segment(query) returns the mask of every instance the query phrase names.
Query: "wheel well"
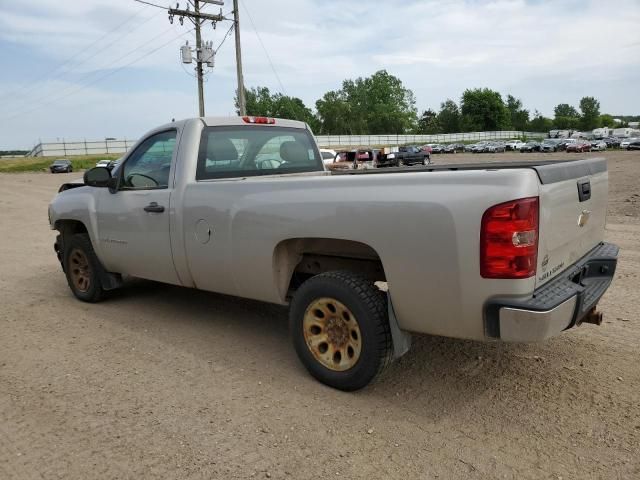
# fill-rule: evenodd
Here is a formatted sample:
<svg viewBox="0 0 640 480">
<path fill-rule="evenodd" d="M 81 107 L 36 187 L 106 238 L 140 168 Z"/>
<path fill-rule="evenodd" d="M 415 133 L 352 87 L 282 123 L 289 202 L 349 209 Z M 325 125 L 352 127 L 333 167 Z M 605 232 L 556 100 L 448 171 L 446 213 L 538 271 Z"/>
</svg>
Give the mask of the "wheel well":
<svg viewBox="0 0 640 480">
<path fill-rule="evenodd" d="M 76 234 L 81 233 L 88 233 L 88 231 L 84 224 L 80 221 L 74 220 L 58 220 L 55 224 L 55 229 L 59 231 L 63 236 Z"/>
<path fill-rule="evenodd" d="M 362 274 L 373 282 L 380 281 L 387 281 L 381 259 L 376 251 L 369 245 L 355 241 L 325 238 L 296 238 L 283 241 L 276 248 L 274 254 L 274 269 L 279 292 L 282 299 L 289 297 L 306 279 L 318 274 L 332 271 L 343 270 Z"/>
</svg>

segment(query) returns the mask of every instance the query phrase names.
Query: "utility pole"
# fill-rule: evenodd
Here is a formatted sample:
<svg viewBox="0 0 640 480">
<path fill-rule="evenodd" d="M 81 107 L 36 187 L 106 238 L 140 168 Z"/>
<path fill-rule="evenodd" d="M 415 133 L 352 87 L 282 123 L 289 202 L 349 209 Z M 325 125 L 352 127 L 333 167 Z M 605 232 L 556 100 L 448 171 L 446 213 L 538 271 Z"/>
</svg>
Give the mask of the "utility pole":
<svg viewBox="0 0 640 480">
<path fill-rule="evenodd" d="M 240 116 L 246 116 L 246 101 L 243 76 L 242 59 L 241 48 L 239 14 L 239 0 L 233 0 L 234 8 L 234 19 L 235 41 L 236 55 L 237 79 L 238 88 L 237 86 L 238 103 Z"/>
<path fill-rule="evenodd" d="M 199 109 L 199 117 L 205 117 L 203 81 L 203 74 L 202 61 L 203 57 L 201 47 L 202 49 L 201 28 L 200 11 L 199 0 L 194 0 L 195 18 L 194 17 L 196 36 L 196 49 L 197 53 L 196 58 L 196 68 L 198 87 Z"/>
<path fill-rule="evenodd" d="M 209 14 L 200 12 L 200 2 L 219 5 L 223 5 L 223 0 L 192 0 L 189 2 L 195 9 L 191 11 L 188 4 L 186 9 L 180 9 L 179 4 L 174 8 L 168 8 L 169 22 L 173 23 L 174 16 L 178 17 L 182 26 L 185 17 L 194 23 L 196 34 L 196 70 L 198 85 L 199 117 L 205 117 L 203 79 L 203 62 L 209 66 L 213 66 L 214 51 L 211 43 L 206 43 L 203 47 L 201 35 L 201 26 L 204 20 L 209 20 L 214 24 L 227 19 L 221 14 Z M 191 63 L 191 58 L 190 49 L 187 44 L 181 48 L 183 63 Z"/>
</svg>

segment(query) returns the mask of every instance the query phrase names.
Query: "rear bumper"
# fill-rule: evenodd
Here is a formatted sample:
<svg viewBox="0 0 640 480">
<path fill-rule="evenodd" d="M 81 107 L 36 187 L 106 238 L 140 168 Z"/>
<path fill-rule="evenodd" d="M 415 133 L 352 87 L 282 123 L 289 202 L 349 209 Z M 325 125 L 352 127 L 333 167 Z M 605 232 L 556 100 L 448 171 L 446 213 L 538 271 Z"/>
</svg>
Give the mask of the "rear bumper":
<svg viewBox="0 0 640 480">
<path fill-rule="evenodd" d="M 615 244 L 601 243 L 584 257 L 555 279 L 535 291 L 531 297 L 526 299 L 502 298 L 493 298 L 486 304 L 484 313 L 486 334 L 490 337 L 512 342 L 528 342 L 541 341 L 556 335 L 565 330 L 581 324 L 594 308 L 611 283 L 616 269 L 619 248 Z"/>
</svg>

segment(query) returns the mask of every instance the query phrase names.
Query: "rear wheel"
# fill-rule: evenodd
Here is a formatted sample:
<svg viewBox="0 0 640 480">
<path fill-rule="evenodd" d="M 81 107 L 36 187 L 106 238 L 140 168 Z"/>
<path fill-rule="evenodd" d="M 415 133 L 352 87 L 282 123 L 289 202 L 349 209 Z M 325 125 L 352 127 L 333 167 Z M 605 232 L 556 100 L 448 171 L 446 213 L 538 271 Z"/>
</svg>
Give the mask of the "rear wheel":
<svg viewBox="0 0 640 480">
<path fill-rule="evenodd" d="M 358 390 L 369 384 L 390 363 L 392 355 L 392 343 L 388 319 L 386 297 L 371 281 L 351 272 L 337 271 L 318 275 L 306 281 L 294 295 L 290 311 L 290 327 L 294 347 L 300 359 L 311 375 L 321 382 L 334 388 L 346 391 Z"/>
<path fill-rule="evenodd" d="M 104 294 L 99 273 L 102 267 L 94 251 L 88 234 L 75 234 L 66 238 L 64 244 L 64 269 L 70 289 L 77 298 L 83 301 L 93 303 L 100 301 Z"/>
</svg>

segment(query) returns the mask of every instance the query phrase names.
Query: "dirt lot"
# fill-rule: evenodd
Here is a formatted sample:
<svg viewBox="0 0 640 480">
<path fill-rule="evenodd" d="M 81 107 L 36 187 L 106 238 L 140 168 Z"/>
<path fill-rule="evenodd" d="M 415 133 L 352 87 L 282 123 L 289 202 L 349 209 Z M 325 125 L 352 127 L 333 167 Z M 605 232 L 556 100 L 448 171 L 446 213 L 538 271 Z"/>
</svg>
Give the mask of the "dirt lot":
<svg viewBox="0 0 640 480">
<path fill-rule="evenodd" d="M 98 305 L 81 304 L 71 296 L 52 249 L 54 233 L 48 230 L 46 207 L 65 175 L 5 174 L 0 177 L 0 479 L 176 478 L 180 479 L 277 478 L 389 478 L 640 479 L 640 325 L 638 318 L 640 255 L 640 152 L 608 152 L 611 186 L 607 238 L 623 248 L 614 285 L 601 302 L 606 322 L 600 327 L 586 325 L 540 345 L 487 344 L 432 337 L 416 338 L 412 352 L 394 364 L 380 382 L 354 395 L 334 391 L 312 380 L 298 362 L 287 338 L 286 310 L 277 307 L 142 281 Z M 522 159 L 524 155 L 434 157 L 437 162 Z"/>
</svg>

